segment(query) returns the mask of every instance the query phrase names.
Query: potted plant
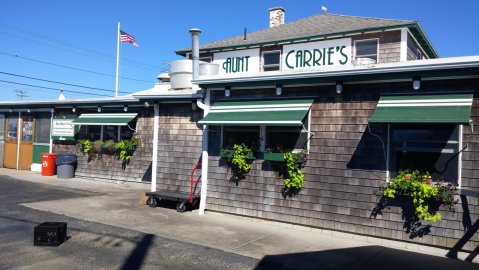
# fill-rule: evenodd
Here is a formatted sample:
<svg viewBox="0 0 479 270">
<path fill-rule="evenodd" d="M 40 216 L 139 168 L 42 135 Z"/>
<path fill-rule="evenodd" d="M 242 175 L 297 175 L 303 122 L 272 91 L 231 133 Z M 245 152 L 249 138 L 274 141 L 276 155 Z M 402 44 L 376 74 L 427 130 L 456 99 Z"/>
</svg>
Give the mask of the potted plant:
<svg viewBox="0 0 479 270">
<path fill-rule="evenodd" d="M 301 170 L 305 165 L 307 161 L 307 150 L 303 150 L 298 153 L 287 152 L 283 154 L 285 162 L 286 171 L 284 181 L 285 189 L 282 193 L 297 192 L 302 188 L 304 184 L 304 175 Z"/>
<path fill-rule="evenodd" d="M 382 193 L 386 198 L 393 199 L 400 197 L 410 197 L 414 207 L 415 215 L 418 219 L 435 222 L 441 220 L 441 214 L 431 207 L 432 205 L 447 206 L 450 210 L 454 211 L 454 206 L 457 202 L 454 197 L 457 187 L 454 183 L 448 182 L 433 182 L 430 173 L 426 172 L 421 172 L 417 170 L 404 170 L 398 172 L 398 175 L 394 178 L 387 182 L 385 186 L 381 188 Z"/>
</svg>

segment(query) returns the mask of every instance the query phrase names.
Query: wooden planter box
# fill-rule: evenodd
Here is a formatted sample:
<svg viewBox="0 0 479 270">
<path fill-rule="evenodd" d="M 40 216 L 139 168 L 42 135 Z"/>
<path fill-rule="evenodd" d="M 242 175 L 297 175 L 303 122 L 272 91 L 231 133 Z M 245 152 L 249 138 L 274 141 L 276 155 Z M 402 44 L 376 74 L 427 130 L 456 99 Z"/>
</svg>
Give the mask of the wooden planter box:
<svg viewBox="0 0 479 270">
<path fill-rule="evenodd" d="M 283 153 L 267 152 L 265 152 L 264 155 L 264 160 L 278 162 L 285 162 Z"/>
</svg>

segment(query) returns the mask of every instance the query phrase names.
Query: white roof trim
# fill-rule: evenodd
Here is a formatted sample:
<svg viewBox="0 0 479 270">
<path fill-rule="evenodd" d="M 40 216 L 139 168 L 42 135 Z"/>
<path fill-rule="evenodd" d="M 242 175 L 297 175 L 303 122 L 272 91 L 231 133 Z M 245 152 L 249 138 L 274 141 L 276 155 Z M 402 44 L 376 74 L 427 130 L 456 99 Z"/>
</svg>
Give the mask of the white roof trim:
<svg viewBox="0 0 479 270">
<path fill-rule="evenodd" d="M 192 82 L 200 85 L 209 84 L 213 84 L 262 81 L 275 80 L 282 79 L 280 80 L 297 79 L 316 78 L 336 76 L 354 75 L 377 74 L 396 72 L 415 71 L 428 71 L 438 69 L 450 68 L 451 69 L 456 68 L 479 67 L 479 56 L 467 56 L 463 57 L 457 57 L 433 59 L 419 60 L 390 63 L 381 64 L 361 65 L 354 66 L 352 65 L 337 67 L 331 67 L 318 69 L 291 71 L 277 71 L 220 75 L 201 76 L 198 80 Z"/>
</svg>

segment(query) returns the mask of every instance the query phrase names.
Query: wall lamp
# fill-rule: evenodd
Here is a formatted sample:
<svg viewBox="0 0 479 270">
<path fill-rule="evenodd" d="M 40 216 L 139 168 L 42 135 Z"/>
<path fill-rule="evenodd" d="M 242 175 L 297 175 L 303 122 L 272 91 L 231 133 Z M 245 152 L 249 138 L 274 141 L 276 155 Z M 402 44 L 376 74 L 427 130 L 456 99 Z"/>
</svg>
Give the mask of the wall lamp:
<svg viewBox="0 0 479 270">
<path fill-rule="evenodd" d="M 31 109 L 29 108 L 27 108 L 27 112 L 30 113 L 31 111 Z"/>
<path fill-rule="evenodd" d="M 419 90 L 421 86 L 421 77 L 413 77 L 413 89 L 415 90 Z"/>
<path fill-rule="evenodd" d="M 76 112 L 76 106 L 73 106 L 72 108 L 72 112 Z"/>
<path fill-rule="evenodd" d="M 102 107 L 100 106 L 98 106 L 97 109 L 98 112 L 101 112 L 102 111 Z"/>
<path fill-rule="evenodd" d="M 147 108 L 151 105 L 147 102 L 149 101 L 145 101 L 144 103 L 144 107 Z"/>
<path fill-rule="evenodd" d="M 128 111 L 128 105 L 124 105 L 123 109 L 125 113 L 126 112 Z"/>
<path fill-rule="evenodd" d="M 11 114 L 13 112 L 13 108 L 10 108 L 9 111 Z"/>
<path fill-rule="evenodd" d="M 278 96 L 282 94 L 282 88 L 283 88 L 281 84 L 276 84 L 276 95 L 278 95 Z"/>
<path fill-rule="evenodd" d="M 230 96 L 231 92 L 231 88 L 228 86 L 226 86 L 225 89 L 225 96 L 228 97 Z"/>
<path fill-rule="evenodd" d="M 343 90 L 343 82 L 341 81 L 337 81 L 336 84 L 336 92 L 337 94 L 341 94 Z"/>
</svg>

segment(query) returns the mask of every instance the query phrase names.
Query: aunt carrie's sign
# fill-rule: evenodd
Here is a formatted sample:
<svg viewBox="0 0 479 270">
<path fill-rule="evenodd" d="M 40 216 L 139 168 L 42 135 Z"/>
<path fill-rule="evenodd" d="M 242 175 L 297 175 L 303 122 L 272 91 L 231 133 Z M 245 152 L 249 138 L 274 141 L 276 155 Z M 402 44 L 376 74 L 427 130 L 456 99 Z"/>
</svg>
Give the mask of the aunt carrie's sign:
<svg viewBox="0 0 479 270">
<path fill-rule="evenodd" d="M 257 49 L 250 49 L 233 51 L 214 53 L 214 63 L 219 65 L 219 74 L 243 73 L 246 72 L 259 72 L 259 48 Z"/>
<path fill-rule="evenodd" d="M 349 65 L 351 62 L 352 49 L 351 48 L 351 38 L 346 38 L 342 39 L 338 39 L 296 44 L 286 45 L 283 46 L 282 64 L 282 70 L 295 70 L 314 69 L 326 66 L 338 66 Z"/>
</svg>

